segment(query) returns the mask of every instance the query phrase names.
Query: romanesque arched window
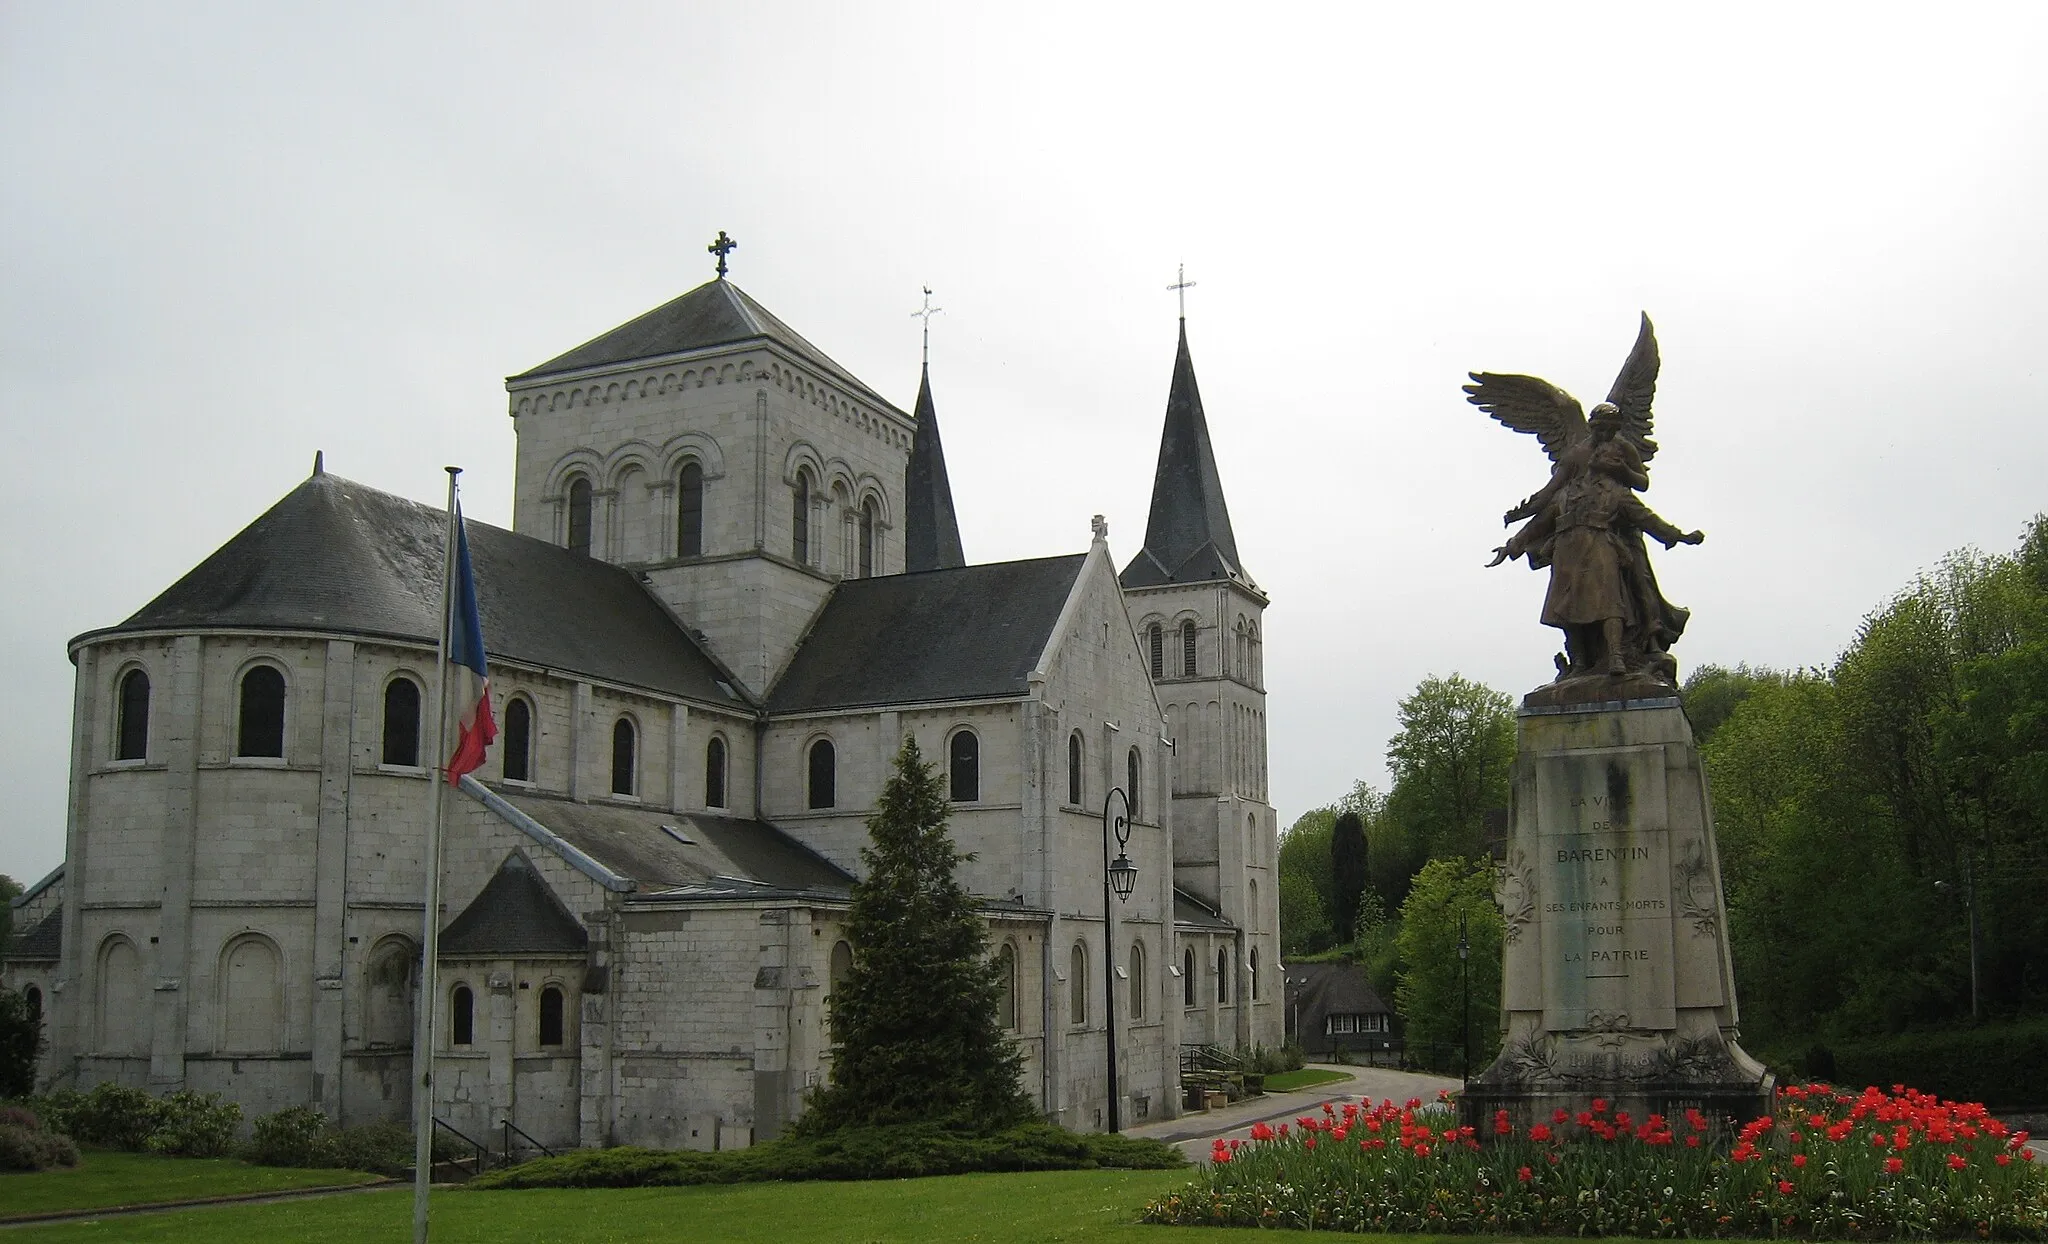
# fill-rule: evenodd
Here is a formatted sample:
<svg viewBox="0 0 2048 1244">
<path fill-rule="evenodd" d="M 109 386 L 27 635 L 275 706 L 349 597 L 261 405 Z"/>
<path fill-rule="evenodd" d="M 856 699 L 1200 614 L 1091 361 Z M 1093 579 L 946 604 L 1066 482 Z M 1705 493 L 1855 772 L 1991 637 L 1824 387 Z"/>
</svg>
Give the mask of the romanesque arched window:
<svg viewBox="0 0 2048 1244">
<path fill-rule="evenodd" d="M 1191 1008 L 1195 1006 L 1197 998 L 1196 981 L 1196 961 L 1193 947 L 1184 948 L 1182 967 L 1182 990 L 1184 1007 Z"/>
<path fill-rule="evenodd" d="M 1070 1023 L 1083 1026 L 1088 1020 L 1088 1002 L 1089 992 L 1087 980 L 1088 970 L 1087 952 L 1084 944 L 1076 942 L 1071 950 L 1068 983 Z"/>
<path fill-rule="evenodd" d="M 1181 645 L 1182 675 L 1193 678 L 1198 672 L 1197 625 L 1192 619 L 1182 621 L 1180 631 Z"/>
<path fill-rule="evenodd" d="M 1127 791 L 1130 821 L 1137 822 L 1141 816 L 1141 762 L 1138 749 L 1134 746 L 1127 752 Z"/>
<path fill-rule="evenodd" d="M 281 1051 L 284 1004 L 281 965 L 277 947 L 265 937 L 252 934 L 232 939 L 222 954 L 217 998 L 222 1052 L 232 1054 L 273 1054 Z"/>
<path fill-rule="evenodd" d="M 411 1047 L 414 1027 L 413 1000 L 417 986 L 420 956 L 413 944 L 403 937 L 390 937 L 377 944 L 369 958 L 365 971 L 363 1042 L 366 1047 L 386 1049 Z"/>
<path fill-rule="evenodd" d="M 528 782 L 533 780 L 532 745 L 532 710 L 529 701 L 522 696 L 514 696 L 506 705 L 505 726 L 501 736 L 501 756 L 505 781 Z"/>
<path fill-rule="evenodd" d="M 1000 1025 L 1007 1030 L 1015 1030 L 1018 1026 L 1017 999 L 1017 958 L 1014 946 L 1008 942 L 1004 942 L 997 951 L 996 960 L 999 989 L 998 1009 Z"/>
<path fill-rule="evenodd" d="M 450 1044 L 459 1047 L 471 1046 L 474 1041 L 474 993 L 467 984 L 457 984 L 450 994 Z"/>
<path fill-rule="evenodd" d="M 980 799 L 979 778 L 979 753 L 978 738 L 972 730 L 962 729 L 954 733 L 949 742 L 948 754 L 950 799 L 955 802 L 974 802 Z"/>
<path fill-rule="evenodd" d="M 876 572 L 878 510 L 872 497 L 861 503 L 858 519 L 858 577 L 872 577 Z"/>
<path fill-rule="evenodd" d="M 814 809 L 828 809 L 836 805 L 836 752 L 830 739 L 818 739 L 810 747 L 808 757 L 808 781 L 807 785 L 808 807 Z"/>
<path fill-rule="evenodd" d="M 637 787 L 636 747 L 637 739 L 634 723 L 628 718 L 621 716 L 614 725 L 612 747 L 611 791 L 616 795 L 635 795 Z"/>
<path fill-rule="evenodd" d="M 416 767 L 419 763 L 421 693 L 419 684 L 409 677 L 401 675 L 392 679 L 385 687 L 383 710 L 381 764 L 394 766 Z"/>
<path fill-rule="evenodd" d="M 1129 1014 L 1134 1021 L 1145 1018 L 1145 997 L 1147 992 L 1146 957 L 1142 940 L 1133 943 L 1130 949 L 1128 966 Z"/>
<path fill-rule="evenodd" d="M 831 953 L 828 971 L 828 977 L 830 984 L 830 997 L 837 997 L 850 976 L 853 968 L 853 955 L 850 943 L 844 939 L 835 943 Z"/>
<path fill-rule="evenodd" d="M 571 481 L 567 490 L 567 532 L 566 547 L 576 553 L 588 555 L 592 552 L 593 532 L 593 488 L 588 478 L 577 474 Z"/>
<path fill-rule="evenodd" d="M 540 994 L 538 1013 L 538 1044 L 542 1047 L 559 1047 L 565 1044 L 565 992 L 560 986 L 551 984 L 543 988 Z"/>
<path fill-rule="evenodd" d="M 1156 622 L 1147 627 L 1147 639 L 1151 676 L 1156 680 L 1164 677 L 1164 629 Z"/>
<path fill-rule="evenodd" d="M 727 753 L 725 739 L 714 734 L 706 744 L 705 805 L 710 808 L 723 808 L 727 806 L 726 782 L 727 772 Z"/>
<path fill-rule="evenodd" d="M 28 984 L 22 992 L 23 1002 L 30 1025 L 39 1030 L 42 1021 L 43 999 L 41 990 L 36 984 Z"/>
<path fill-rule="evenodd" d="M 1084 747 L 1081 732 L 1075 731 L 1069 735 L 1067 750 L 1067 775 L 1068 805 L 1082 806 L 1084 793 L 1083 780 Z"/>
<path fill-rule="evenodd" d="M 1252 947 L 1249 952 L 1248 959 L 1248 987 L 1250 1000 L 1257 1001 L 1260 995 L 1259 958 L 1257 947 Z"/>
<path fill-rule="evenodd" d="M 1219 1004 L 1228 1004 L 1230 996 L 1230 957 L 1227 949 L 1218 949 L 1216 963 L 1217 983 L 1217 1000 Z"/>
<path fill-rule="evenodd" d="M 264 757 L 281 758 L 284 754 L 286 687 L 284 675 L 271 665 L 256 665 L 244 674 L 241 684 L 236 755 L 244 757 Z"/>
<path fill-rule="evenodd" d="M 118 710 L 118 727 L 115 756 L 116 760 L 145 760 L 147 755 L 150 697 L 150 681 L 145 671 L 137 667 L 124 675 L 119 685 Z"/>
<path fill-rule="evenodd" d="M 147 1053 L 145 1020 L 150 1000 L 143 991 L 141 958 L 134 943 L 124 935 L 114 934 L 103 943 L 98 957 L 95 1005 L 95 1044 L 100 1055 L 132 1056 Z"/>
<path fill-rule="evenodd" d="M 698 463 L 692 461 L 684 464 L 679 474 L 677 489 L 677 555 L 686 557 L 702 555 L 703 550 L 704 508 L 704 471 Z"/>
<path fill-rule="evenodd" d="M 811 560 L 810 538 L 812 494 L 812 483 L 808 469 L 798 468 L 792 491 L 792 558 L 801 565 L 809 565 Z"/>
</svg>

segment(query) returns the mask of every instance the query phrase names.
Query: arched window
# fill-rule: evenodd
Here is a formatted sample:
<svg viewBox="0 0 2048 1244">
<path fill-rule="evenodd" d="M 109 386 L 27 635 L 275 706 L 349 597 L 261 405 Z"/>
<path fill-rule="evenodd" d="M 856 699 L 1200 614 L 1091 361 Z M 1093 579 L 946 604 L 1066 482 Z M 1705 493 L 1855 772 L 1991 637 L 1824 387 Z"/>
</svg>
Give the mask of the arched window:
<svg viewBox="0 0 2048 1244">
<path fill-rule="evenodd" d="M 621 717 L 615 724 L 613 733 L 611 789 L 615 795 L 634 795 L 636 790 L 636 731 L 631 719 Z"/>
<path fill-rule="evenodd" d="M 141 958 L 133 942 L 118 933 L 107 940 L 99 954 L 95 1025 L 98 1052 L 107 1055 L 138 1055 L 146 1052 L 144 1018 L 148 1012 L 148 999 L 143 992 Z"/>
<path fill-rule="evenodd" d="M 697 556 L 703 553 L 704 476 L 701 465 L 693 461 L 684 464 L 679 475 L 677 491 L 678 502 L 676 551 L 678 556 Z"/>
<path fill-rule="evenodd" d="M 559 1047 L 565 1043 L 565 992 L 557 985 L 547 985 L 541 992 L 539 1002 L 539 1045 L 543 1047 Z"/>
<path fill-rule="evenodd" d="M 566 547 L 573 552 L 589 556 L 592 549 L 593 521 L 593 489 L 588 479 L 580 475 L 572 479 L 568 489 L 567 532 Z"/>
<path fill-rule="evenodd" d="M 1155 622 L 1148 627 L 1147 636 L 1151 675 L 1155 680 L 1164 677 L 1164 647 L 1163 628 Z"/>
<path fill-rule="evenodd" d="M 450 1028 L 450 1040 L 452 1045 L 462 1047 L 474 1044 L 474 994 L 467 985 L 457 984 L 451 993 L 450 1006 L 451 1019 Z"/>
<path fill-rule="evenodd" d="M 1018 1027 L 1017 1016 L 1017 968 L 1015 947 L 1006 941 L 998 949 L 996 958 L 999 992 L 999 1019 L 1002 1027 L 1007 1030 L 1014 1030 Z"/>
<path fill-rule="evenodd" d="M 118 728 L 115 760 L 142 760 L 146 758 L 148 738 L 150 682 L 145 670 L 131 669 L 122 679 L 119 687 Z"/>
<path fill-rule="evenodd" d="M 1182 990 L 1184 1007 L 1191 1008 L 1196 1005 L 1197 992 L 1196 987 L 1196 962 L 1193 947 L 1184 948 L 1182 967 Z"/>
<path fill-rule="evenodd" d="M 31 984 L 23 989 L 23 1000 L 30 1024 L 39 1029 L 42 1019 L 43 1001 L 42 992 L 38 986 Z"/>
<path fill-rule="evenodd" d="M 792 558 L 802 565 L 810 565 L 810 518 L 812 485 L 808 470 L 798 469 L 792 493 Z"/>
<path fill-rule="evenodd" d="M 507 704 L 501 751 L 504 778 L 508 781 L 527 782 L 532 780 L 532 711 L 529 703 L 524 697 L 514 697 Z"/>
<path fill-rule="evenodd" d="M 872 577 L 875 573 L 876 559 L 876 538 L 878 515 L 875 501 L 871 497 L 860 505 L 858 523 L 858 568 L 860 577 Z"/>
<path fill-rule="evenodd" d="M 1258 948 L 1254 947 L 1249 950 L 1248 961 L 1248 987 L 1250 1000 L 1257 1001 L 1260 995 L 1259 962 Z"/>
<path fill-rule="evenodd" d="M 1248 929 L 1255 932 L 1261 928 L 1261 914 L 1259 906 L 1258 886 L 1255 879 L 1248 881 L 1248 893 L 1246 923 Z M 1254 815 L 1251 819 L 1251 829 L 1256 830 L 1256 819 Z"/>
<path fill-rule="evenodd" d="M 285 682 L 282 672 L 272 666 L 258 665 L 248 670 L 242 680 L 238 727 L 237 756 L 282 758 L 284 752 Z"/>
<path fill-rule="evenodd" d="M 408 677 L 401 676 L 393 679 L 386 685 L 383 708 L 382 763 L 386 765 L 416 767 L 419 761 L 420 716 L 421 696 L 419 684 Z"/>
<path fill-rule="evenodd" d="M 1081 733 L 1075 730 L 1069 737 L 1067 751 L 1067 774 L 1068 804 L 1079 807 L 1083 802 L 1083 770 L 1084 748 Z"/>
<path fill-rule="evenodd" d="M 1236 662 L 1236 672 L 1239 677 L 1248 681 L 1250 677 L 1249 646 L 1246 619 L 1240 615 L 1236 621 L 1234 639 Z"/>
<path fill-rule="evenodd" d="M 1140 782 L 1141 776 L 1141 764 L 1139 752 L 1136 747 L 1132 747 L 1127 754 L 1127 792 L 1130 809 L 1130 821 L 1135 822 L 1140 819 L 1142 802 Z"/>
<path fill-rule="evenodd" d="M 726 743 L 722 737 L 713 736 L 706 745 L 705 803 L 708 808 L 723 808 L 727 806 L 726 785 L 727 761 Z"/>
<path fill-rule="evenodd" d="M 1134 1021 L 1145 1017 L 1145 996 L 1147 991 L 1145 951 L 1142 942 L 1133 942 L 1129 955 L 1129 1015 Z"/>
<path fill-rule="evenodd" d="M 420 955 L 409 940 L 394 937 L 381 942 L 374 948 L 366 969 L 366 986 L 364 998 L 363 1041 L 366 1047 L 388 1049 L 411 1047 L 413 1034 L 413 1000 L 417 984 Z"/>
<path fill-rule="evenodd" d="M 1068 983 L 1070 1022 L 1076 1025 L 1084 1025 L 1088 1018 L 1087 952 L 1084 944 L 1076 942 L 1071 951 Z"/>
<path fill-rule="evenodd" d="M 231 942 L 223 955 L 218 995 L 222 1052 L 248 1054 L 274 1053 L 280 1051 L 283 1008 L 282 980 L 278 952 L 268 940 L 259 936 L 246 936 Z"/>
<path fill-rule="evenodd" d="M 1227 949 L 1220 949 L 1217 953 L 1216 967 L 1217 975 L 1217 1000 L 1219 1004 L 1228 1004 L 1230 995 L 1230 957 Z"/>
<path fill-rule="evenodd" d="M 1195 677 L 1198 671 L 1197 650 L 1197 624 L 1191 619 L 1182 621 L 1180 630 L 1182 654 L 1182 675 L 1189 677 Z"/>
<path fill-rule="evenodd" d="M 836 998 L 850 976 L 853 968 L 853 954 L 849 941 L 841 940 L 835 943 L 830 956 L 829 973 L 831 996 Z"/>
<path fill-rule="evenodd" d="M 836 757 L 833 745 L 829 739 L 819 739 L 812 744 L 808 758 L 808 807 L 814 809 L 832 808 L 836 803 Z"/>
<path fill-rule="evenodd" d="M 953 802 L 974 802 L 979 800 L 979 757 L 978 738 L 972 730 L 961 729 L 952 736 L 949 746 L 950 798 Z"/>
</svg>

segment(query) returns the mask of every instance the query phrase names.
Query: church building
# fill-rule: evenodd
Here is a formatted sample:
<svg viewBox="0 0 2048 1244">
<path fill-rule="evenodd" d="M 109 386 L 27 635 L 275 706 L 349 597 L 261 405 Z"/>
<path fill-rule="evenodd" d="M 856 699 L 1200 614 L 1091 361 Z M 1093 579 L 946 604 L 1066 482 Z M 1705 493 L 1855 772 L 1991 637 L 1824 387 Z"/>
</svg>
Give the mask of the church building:
<svg viewBox="0 0 2048 1244">
<path fill-rule="evenodd" d="M 512 1123 L 542 1144 L 726 1148 L 777 1135 L 830 1073 L 830 997 L 852 960 L 845 927 L 868 817 L 906 734 L 942 769 L 965 884 L 982 900 L 1004 984 L 1000 1018 L 1024 1054 L 1026 1089 L 1051 1119 L 1084 1130 L 1108 1125 L 1107 1008 L 1114 1006 L 1121 1121 L 1177 1113 L 1182 1047 L 1282 1042 L 1275 812 L 1267 800 L 1261 591 L 1240 563 L 1182 321 L 1143 547 L 1119 572 L 1102 522 L 1081 552 L 971 565 L 963 552 L 928 368 L 908 413 L 843 368 L 728 279 L 719 277 L 506 382 L 515 446 L 512 529 L 467 524 L 500 733 L 486 764 L 447 798 L 434 1113 L 475 1138 Z M 18 899 L 2 978 L 43 1010 L 49 1038 L 40 1084 L 223 1092 L 252 1116 L 306 1103 L 347 1124 L 408 1117 L 433 743 L 431 704 L 445 539 L 443 511 L 324 472 L 314 473 L 126 621 L 78 636 L 65 864 Z M 1136 890 L 1104 920 L 1104 806 L 1114 787 L 1128 796 Z"/>
</svg>

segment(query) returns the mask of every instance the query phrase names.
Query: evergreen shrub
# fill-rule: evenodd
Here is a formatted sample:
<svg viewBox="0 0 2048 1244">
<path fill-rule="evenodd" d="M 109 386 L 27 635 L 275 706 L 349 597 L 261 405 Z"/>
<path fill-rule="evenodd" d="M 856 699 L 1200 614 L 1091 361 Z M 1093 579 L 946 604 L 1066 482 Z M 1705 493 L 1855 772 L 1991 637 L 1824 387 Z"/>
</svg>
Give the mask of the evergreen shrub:
<svg viewBox="0 0 2048 1244">
<path fill-rule="evenodd" d="M 233 1149 L 242 1114 L 238 1104 L 226 1101 L 218 1093 L 204 1094 L 188 1091 L 176 1091 L 159 1100 L 159 1122 L 144 1142 L 148 1151 L 167 1156 L 207 1158 L 225 1156 Z"/>
<path fill-rule="evenodd" d="M 50 1130 L 65 1132 L 84 1145 L 131 1151 L 142 1151 L 164 1117 L 164 1105 L 145 1091 L 128 1087 L 105 1081 L 83 1094 L 68 1090 L 50 1096 L 42 1113 Z"/>
<path fill-rule="evenodd" d="M 1859 1041 L 1836 1041 L 1830 1048 L 1837 1071 L 1832 1082 L 1854 1086 L 1913 1084 L 1951 1100 L 1983 1102 L 1994 1108 L 2041 1108 L 2048 1105 L 2048 1018 L 2023 1023 L 1912 1032 Z"/>
<path fill-rule="evenodd" d="M 78 1163 L 77 1149 L 69 1137 L 12 1124 L 0 1123 L 0 1171 L 33 1172 L 57 1166 L 72 1167 Z"/>
</svg>

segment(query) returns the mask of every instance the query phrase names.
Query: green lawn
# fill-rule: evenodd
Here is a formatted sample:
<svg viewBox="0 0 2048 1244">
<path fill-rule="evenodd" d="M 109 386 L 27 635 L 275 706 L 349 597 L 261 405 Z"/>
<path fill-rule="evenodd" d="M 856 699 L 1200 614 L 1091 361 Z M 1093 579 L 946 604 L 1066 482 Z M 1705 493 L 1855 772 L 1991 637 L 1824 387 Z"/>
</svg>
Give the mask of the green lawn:
<svg viewBox="0 0 2048 1244">
<path fill-rule="evenodd" d="M 1264 1088 L 1270 1092 L 1292 1091 L 1350 1080 L 1352 1076 L 1348 1073 L 1310 1068 L 1265 1076 Z"/>
<path fill-rule="evenodd" d="M 0 1173 L 0 1221 L 17 1216 L 80 1209 L 97 1209 L 229 1195 L 273 1192 L 306 1187 L 351 1185 L 372 1181 L 378 1177 L 356 1171 L 288 1169 L 258 1166 L 230 1159 L 189 1159 L 113 1151 L 85 1150 L 77 1167 L 29 1174 Z"/>
</svg>

